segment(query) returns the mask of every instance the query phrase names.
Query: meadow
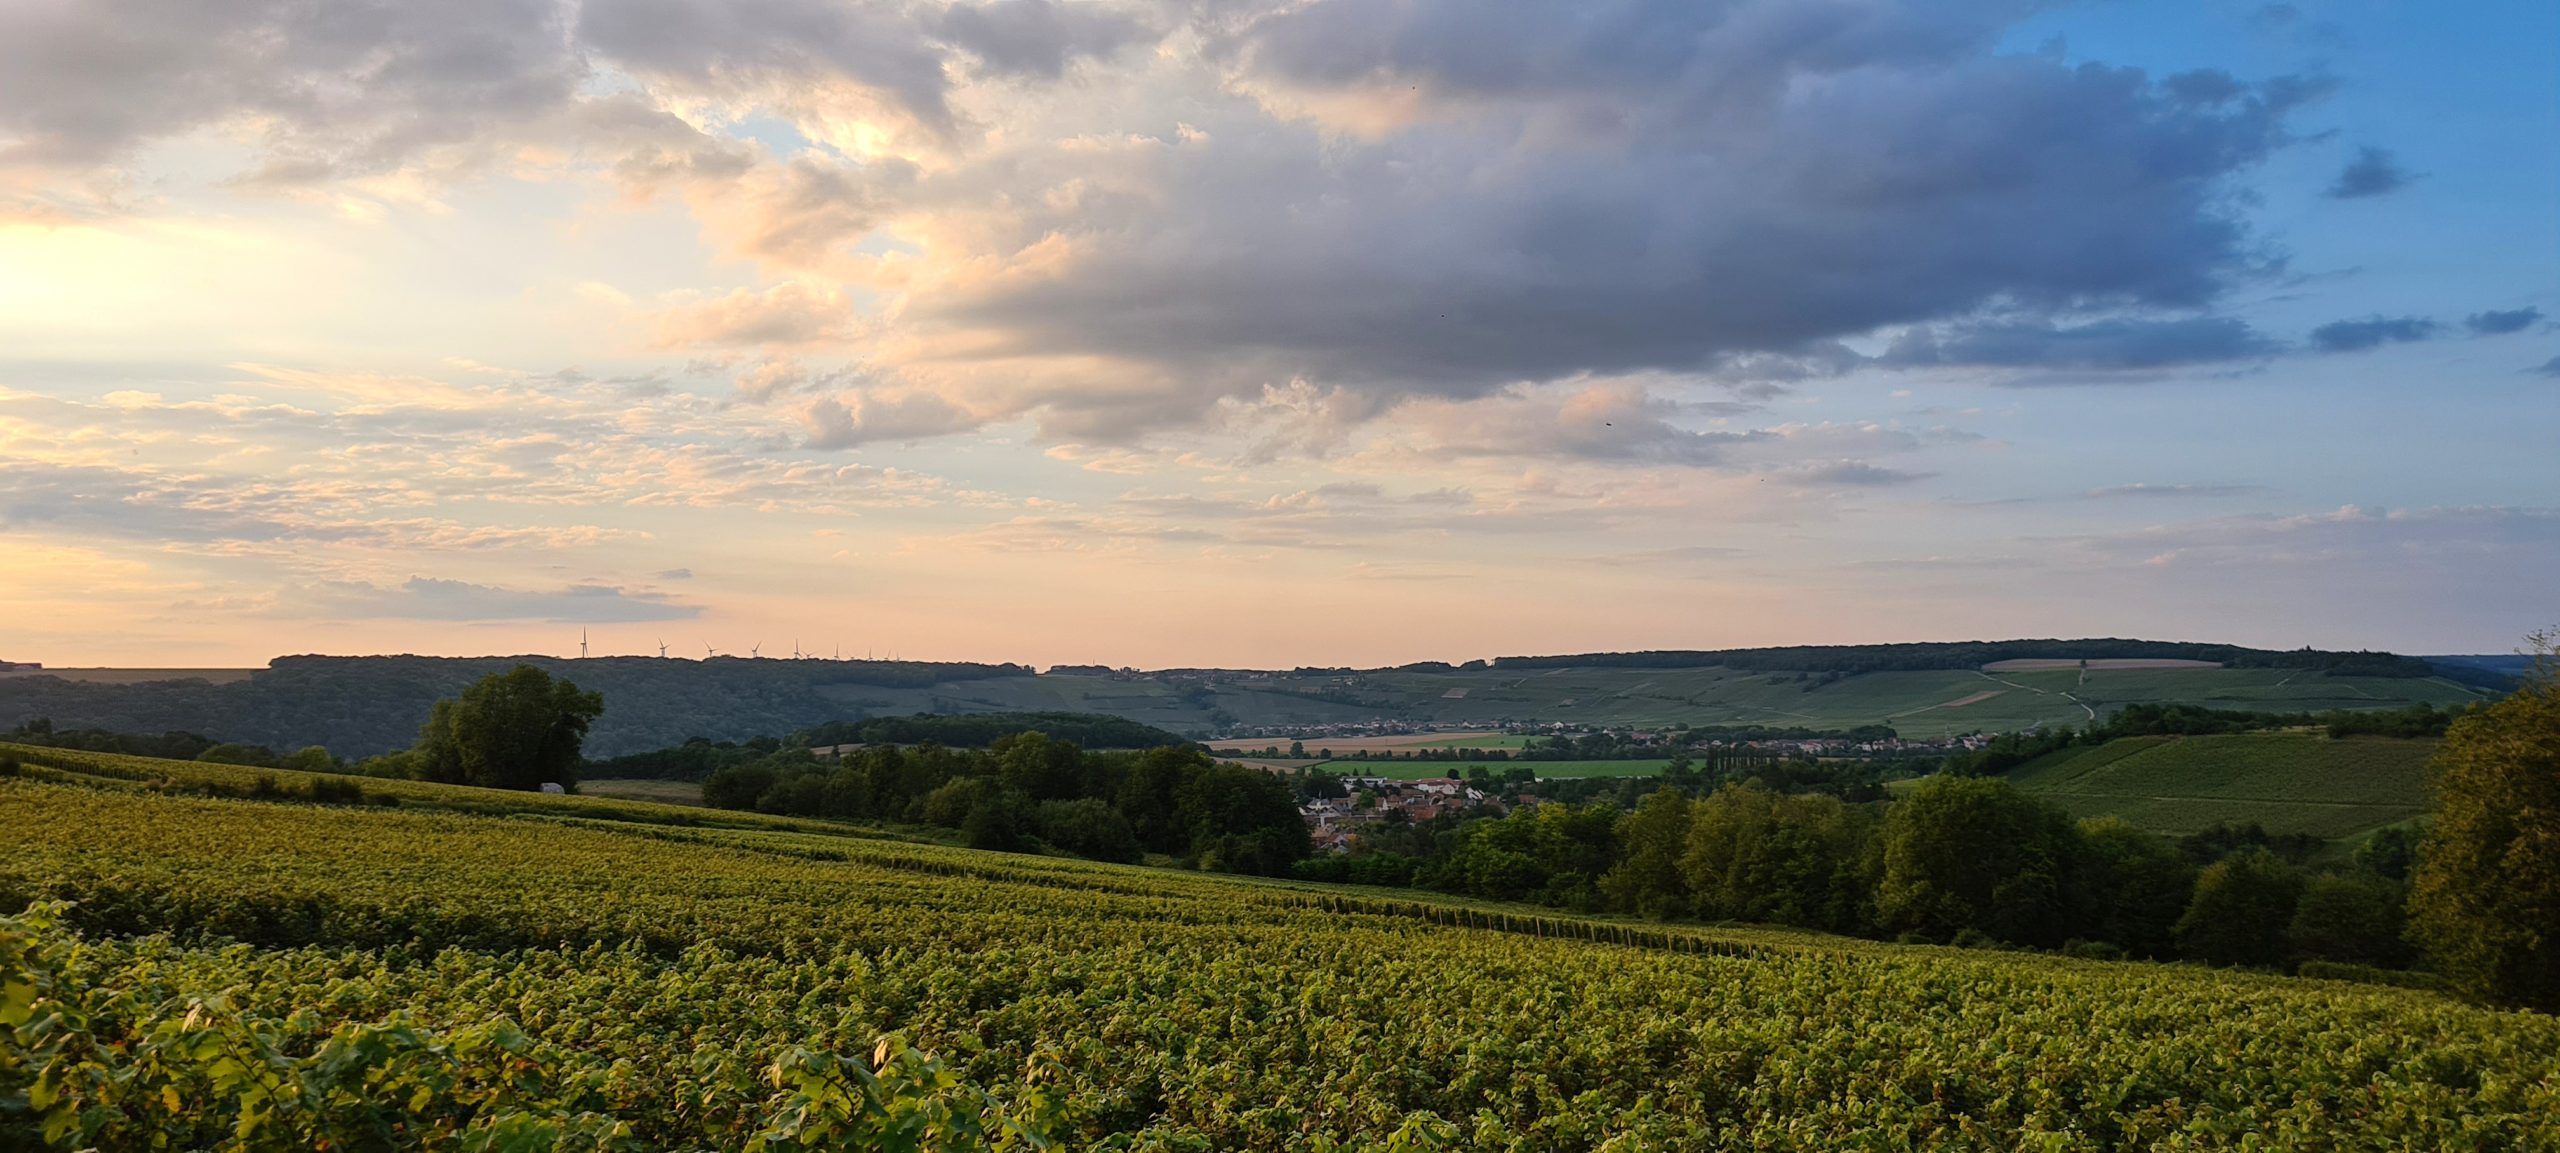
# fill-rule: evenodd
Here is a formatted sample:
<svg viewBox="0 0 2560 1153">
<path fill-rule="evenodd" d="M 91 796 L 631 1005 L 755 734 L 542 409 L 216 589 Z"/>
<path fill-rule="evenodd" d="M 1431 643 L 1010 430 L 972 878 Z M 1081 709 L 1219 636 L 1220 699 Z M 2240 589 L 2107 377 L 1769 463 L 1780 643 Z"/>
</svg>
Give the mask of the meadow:
<svg viewBox="0 0 2560 1153">
<path fill-rule="evenodd" d="M 102 757 L 63 757 L 0 782 L 0 905 L 70 901 L 0 927 L 0 1100 L 26 1091 L 37 1059 L 69 1071 L 0 1116 L 0 1143 L 16 1148 L 198 1147 L 243 1134 L 243 1147 L 713 1148 L 808 1149 L 907 1124 L 911 1148 L 1688 1150 L 1693 1149 L 2512 1149 L 2548 1145 L 2560 1107 L 2560 1020 L 2472 1009 L 2423 992 L 2163 966 L 1858 942 L 1796 933 L 1647 924 L 1403 894 L 973 852 L 842 826 L 624 802 Z"/>
<path fill-rule="evenodd" d="M 2011 782 L 2082 817 L 2118 816 L 2144 829 L 2173 835 L 2195 832 L 2220 822 L 2260 824 L 2274 834 L 2303 833 L 2327 839 L 2349 838 L 2415 818 L 2426 810 L 2425 771 L 2436 741 L 2365 737 L 2334 739 L 2315 733 L 2280 732 L 2178 737 L 2130 737 L 2092 746 L 2075 746 L 2034 760 L 2008 773 Z"/>
</svg>

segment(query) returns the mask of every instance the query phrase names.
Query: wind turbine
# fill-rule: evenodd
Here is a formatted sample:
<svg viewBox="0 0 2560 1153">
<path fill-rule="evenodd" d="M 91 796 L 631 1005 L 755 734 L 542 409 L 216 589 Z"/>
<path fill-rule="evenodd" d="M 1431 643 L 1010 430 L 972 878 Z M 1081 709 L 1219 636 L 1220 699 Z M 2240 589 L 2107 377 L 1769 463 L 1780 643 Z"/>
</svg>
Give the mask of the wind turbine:
<svg viewBox="0 0 2560 1153">
<path fill-rule="evenodd" d="M 668 646 L 662 637 L 658 642 L 659 658 L 666 659 Z"/>
<path fill-rule="evenodd" d="M 588 656 L 588 634 L 586 629 L 582 628 L 580 646 L 580 659 L 586 659 Z"/>
<path fill-rule="evenodd" d="M 751 658 L 760 659 L 760 642 L 758 642 L 750 647 Z"/>
<path fill-rule="evenodd" d="M 706 642 L 706 654 L 705 661 L 717 656 L 716 650 Z"/>
</svg>

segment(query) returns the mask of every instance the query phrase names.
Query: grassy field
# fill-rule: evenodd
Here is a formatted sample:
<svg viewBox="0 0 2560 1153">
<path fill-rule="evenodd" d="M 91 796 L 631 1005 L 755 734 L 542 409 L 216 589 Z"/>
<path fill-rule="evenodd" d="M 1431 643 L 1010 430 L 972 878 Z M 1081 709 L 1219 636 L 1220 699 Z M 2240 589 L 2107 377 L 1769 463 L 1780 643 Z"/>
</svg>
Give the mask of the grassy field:
<svg viewBox="0 0 2560 1153">
<path fill-rule="evenodd" d="M 2338 740 L 2303 732 L 2191 737 L 2139 737 L 2068 749 L 2038 759 L 2009 773 L 2011 781 L 2082 816 L 2117 815 L 2138 826 L 2167 834 L 2187 834 L 2221 822 L 2258 822 L 2274 833 L 2305 833 L 2331 839 L 2352 837 L 2415 817 L 2425 811 L 2425 765 L 2435 742 L 2363 737 Z"/>
</svg>

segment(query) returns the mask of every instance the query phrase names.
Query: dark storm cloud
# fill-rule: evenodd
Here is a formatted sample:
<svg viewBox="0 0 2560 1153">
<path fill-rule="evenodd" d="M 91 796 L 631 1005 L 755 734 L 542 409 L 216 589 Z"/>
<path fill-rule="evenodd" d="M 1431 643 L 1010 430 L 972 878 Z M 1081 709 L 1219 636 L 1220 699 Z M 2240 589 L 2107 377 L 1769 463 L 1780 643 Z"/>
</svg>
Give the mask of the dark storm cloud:
<svg viewBox="0 0 2560 1153">
<path fill-rule="evenodd" d="M 2338 199 L 2356 199 L 2386 195 L 2405 187 L 2414 177 L 2399 165 L 2396 159 L 2387 151 L 2369 146 L 2359 149 L 2357 156 L 2338 175 L 2326 192 L 2327 196 Z"/>
<path fill-rule="evenodd" d="M 1892 367 L 1961 366 L 2095 370 L 2148 370 L 2265 357 L 2277 351 L 2278 346 L 2241 320 L 2225 317 L 2201 317 L 2170 320 L 2108 320 L 2064 327 L 2042 321 L 1958 325 L 1915 329 L 1896 340 L 1880 361 Z"/>
<path fill-rule="evenodd" d="M 2543 318 L 2537 306 L 2510 310 L 2490 310 L 2472 314 L 2465 318 L 2464 325 L 2476 335 L 2503 335 L 2521 331 Z"/>
<path fill-rule="evenodd" d="M 2324 352 L 2354 352 L 2365 351 L 2390 343 L 2407 343 L 2428 340 L 2437 335 L 2441 327 L 2435 321 L 2418 317 L 2387 317 L 2375 316 L 2357 320 L 2341 320 L 2318 327 L 2311 332 L 2312 345 Z"/>
</svg>

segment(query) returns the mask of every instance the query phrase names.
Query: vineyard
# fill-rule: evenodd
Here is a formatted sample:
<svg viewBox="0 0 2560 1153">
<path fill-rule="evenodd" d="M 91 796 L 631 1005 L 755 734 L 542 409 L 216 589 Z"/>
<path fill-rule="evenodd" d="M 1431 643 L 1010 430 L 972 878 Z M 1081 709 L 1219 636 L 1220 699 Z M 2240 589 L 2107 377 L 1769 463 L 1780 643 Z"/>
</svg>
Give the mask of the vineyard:
<svg viewBox="0 0 2560 1153">
<path fill-rule="evenodd" d="M 657 805 L 0 748 L 29 762 L 0 785 L 0 907 L 33 910 L 0 923 L 0 1145 L 10 1148 L 969 1149 L 2476 1149 L 2549 1148 L 2560 1111 L 2560 1021 L 2469 1008 L 2423 992 L 2220 972 L 1571 917 L 1514 907 L 953 849 L 835 825 Z"/>
</svg>

